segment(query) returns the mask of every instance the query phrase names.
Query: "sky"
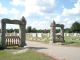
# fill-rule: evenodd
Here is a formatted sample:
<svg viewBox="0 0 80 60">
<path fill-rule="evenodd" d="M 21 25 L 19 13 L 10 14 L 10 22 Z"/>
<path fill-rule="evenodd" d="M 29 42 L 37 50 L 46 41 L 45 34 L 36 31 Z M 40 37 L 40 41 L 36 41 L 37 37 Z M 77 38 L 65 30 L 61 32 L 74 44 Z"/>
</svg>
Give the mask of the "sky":
<svg viewBox="0 0 80 60">
<path fill-rule="evenodd" d="M 1 19 L 5 18 L 14 19 L 20 20 L 22 17 L 23 15 L 26 19 L 27 23 L 26 27 L 31 26 L 33 27 L 31 28 L 42 29 L 50 29 L 50 25 L 53 21 L 53 20 L 58 24 L 64 24 L 65 28 L 67 28 L 71 27 L 72 23 L 74 23 L 76 21 L 80 22 L 80 0 L 0 0 L 0 29 L 1 27 Z M 12 29 L 16 28 L 20 28 L 18 27 L 20 26 L 16 25 L 7 24 L 7 27 L 5 28 L 14 28 Z"/>
</svg>

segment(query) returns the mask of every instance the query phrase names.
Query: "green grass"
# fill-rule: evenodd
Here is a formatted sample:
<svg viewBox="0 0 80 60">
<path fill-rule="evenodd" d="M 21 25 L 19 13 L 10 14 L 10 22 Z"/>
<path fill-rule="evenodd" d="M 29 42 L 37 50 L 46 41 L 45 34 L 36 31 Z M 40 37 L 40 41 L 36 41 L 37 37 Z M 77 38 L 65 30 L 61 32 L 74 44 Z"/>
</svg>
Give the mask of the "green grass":
<svg viewBox="0 0 80 60">
<path fill-rule="evenodd" d="M 53 58 L 41 53 L 37 52 L 33 50 L 28 50 L 28 51 L 24 53 L 16 54 L 15 55 L 5 51 L 0 51 L 0 60 L 56 60 L 54 59 Z"/>
<path fill-rule="evenodd" d="M 71 36 L 70 37 L 66 37 L 64 38 L 65 40 L 65 44 L 68 45 L 79 46 L 80 46 L 80 37 L 77 37 L 73 36 L 75 37 Z"/>
</svg>

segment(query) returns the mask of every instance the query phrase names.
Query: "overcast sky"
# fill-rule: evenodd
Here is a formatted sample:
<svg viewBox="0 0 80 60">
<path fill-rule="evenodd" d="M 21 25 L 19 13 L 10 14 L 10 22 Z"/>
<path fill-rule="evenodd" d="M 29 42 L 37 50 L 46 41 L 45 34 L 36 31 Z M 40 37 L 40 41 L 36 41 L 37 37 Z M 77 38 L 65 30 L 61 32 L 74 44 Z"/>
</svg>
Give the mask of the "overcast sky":
<svg viewBox="0 0 80 60">
<path fill-rule="evenodd" d="M 42 29 L 49 29 L 50 27 L 51 22 L 52 22 L 54 19 L 56 23 L 60 24 L 64 24 L 65 25 L 65 29 L 66 28 L 71 26 L 73 22 L 78 21 L 80 22 L 80 0 L 0 0 L 0 20 L 3 18 L 16 19 L 20 20 L 22 16 L 26 16 L 25 17 L 27 21 L 27 26 L 32 26 L 33 28 Z M 19 26 L 17 25 L 12 25 L 8 24 L 10 25 L 7 24 L 7 28 L 19 28 Z"/>
</svg>

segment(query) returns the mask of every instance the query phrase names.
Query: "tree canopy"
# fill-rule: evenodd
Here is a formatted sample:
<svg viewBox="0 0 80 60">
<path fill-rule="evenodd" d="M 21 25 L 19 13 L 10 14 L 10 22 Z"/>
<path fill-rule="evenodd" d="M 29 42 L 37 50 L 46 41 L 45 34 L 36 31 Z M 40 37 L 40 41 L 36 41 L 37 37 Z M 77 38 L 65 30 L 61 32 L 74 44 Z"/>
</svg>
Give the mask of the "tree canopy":
<svg viewBox="0 0 80 60">
<path fill-rule="evenodd" d="M 72 32 L 74 32 L 79 33 L 80 31 L 80 23 L 78 22 L 74 22 L 71 27 Z"/>
</svg>

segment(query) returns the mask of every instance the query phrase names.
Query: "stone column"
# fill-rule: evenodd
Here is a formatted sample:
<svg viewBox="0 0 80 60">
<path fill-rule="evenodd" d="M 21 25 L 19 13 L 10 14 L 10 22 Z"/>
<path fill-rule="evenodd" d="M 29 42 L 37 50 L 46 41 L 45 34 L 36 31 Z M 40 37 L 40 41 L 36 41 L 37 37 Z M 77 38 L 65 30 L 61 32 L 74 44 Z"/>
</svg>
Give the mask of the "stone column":
<svg viewBox="0 0 80 60">
<path fill-rule="evenodd" d="M 53 23 L 51 25 L 51 37 L 54 44 L 56 41 L 56 24 L 54 20 Z"/>
<path fill-rule="evenodd" d="M 62 40 L 63 44 L 65 42 L 64 37 L 64 24 L 63 26 L 62 24 L 61 29 Z"/>
<path fill-rule="evenodd" d="M 2 30 L 1 37 L 1 42 L 2 48 L 6 48 L 6 37 L 5 39 L 6 27 L 5 20 L 1 20 L 1 32 Z"/>
<path fill-rule="evenodd" d="M 26 21 L 24 17 L 22 17 L 21 24 L 20 23 L 20 28 L 21 32 L 20 30 L 21 40 L 21 47 L 24 47 L 26 44 L 25 40 L 26 42 Z"/>
</svg>

